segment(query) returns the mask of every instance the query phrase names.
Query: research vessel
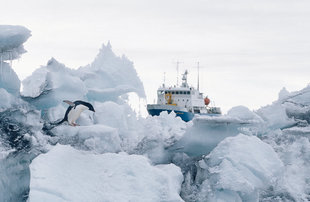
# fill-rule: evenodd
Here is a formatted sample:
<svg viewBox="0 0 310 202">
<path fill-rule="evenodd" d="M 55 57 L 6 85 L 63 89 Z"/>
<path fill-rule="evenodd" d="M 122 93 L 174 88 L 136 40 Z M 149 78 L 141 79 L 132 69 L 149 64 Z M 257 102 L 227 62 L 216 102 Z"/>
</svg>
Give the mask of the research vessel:
<svg viewBox="0 0 310 202">
<path fill-rule="evenodd" d="M 166 87 L 164 83 L 158 88 L 157 93 L 157 104 L 148 104 L 147 109 L 148 113 L 153 116 L 158 116 L 162 111 L 166 111 L 169 113 L 173 111 L 183 120 L 187 122 L 193 119 L 195 115 L 212 116 L 217 116 L 221 115 L 221 109 L 218 107 L 210 106 L 210 100 L 208 97 L 204 97 L 202 93 L 199 92 L 199 79 L 198 81 L 197 90 L 193 87 L 189 86 L 187 81 L 188 71 L 186 70 L 182 77 L 182 82 L 181 86 L 174 86 Z"/>
</svg>

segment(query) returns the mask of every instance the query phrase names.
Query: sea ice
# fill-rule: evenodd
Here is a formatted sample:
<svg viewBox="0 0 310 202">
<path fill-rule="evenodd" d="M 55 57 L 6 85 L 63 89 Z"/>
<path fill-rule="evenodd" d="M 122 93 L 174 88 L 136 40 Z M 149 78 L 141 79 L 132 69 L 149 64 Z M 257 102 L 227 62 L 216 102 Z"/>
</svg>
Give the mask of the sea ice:
<svg viewBox="0 0 310 202">
<path fill-rule="evenodd" d="M 8 92 L 16 96 L 19 95 L 20 91 L 20 81 L 17 75 L 10 65 L 11 64 L 1 61 L 0 62 L 0 88 L 2 88 L 6 90 Z"/>
<path fill-rule="evenodd" d="M 259 190 L 265 189 L 277 183 L 277 181 L 280 177 L 284 167 L 282 162 L 271 146 L 263 142 L 255 136 L 248 136 L 241 134 L 234 137 L 229 137 L 224 140 L 207 156 L 198 163 L 204 173 L 206 178 L 201 186 L 201 191 L 199 195 L 199 201 L 224 201 L 229 198 L 237 200 L 234 201 L 258 201 L 259 195 Z"/>
<path fill-rule="evenodd" d="M 0 111 L 2 111 L 12 106 L 13 100 L 14 102 L 14 97 L 5 90 L 6 89 L 0 88 Z"/>
<path fill-rule="evenodd" d="M 112 152 L 118 152 L 122 150 L 121 145 L 121 140 L 117 129 L 113 128 L 103 125 L 96 124 L 96 125 L 85 126 L 73 127 L 66 125 L 59 126 L 54 128 L 51 132 L 58 138 L 58 142 L 65 144 L 70 144 L 75 147 L 79 149 L 83 149 L 92 150 L 97 153 Z"/>
<path fill-rule="evenodd" d="M 0 25 L 0 61 L 11 60 L 18 58 L 22 53 L 26 52 L 23 47 L 23 43 L 31 36 L 30 32 L 31 31 L 26 28 L 22 26 L 4 25 Z"/>
<path fill-rule="evenodd" d="M 30 185 L 29 202 L 42 201 L 95 201 L 120 201 L 144 201 L 183 201 L 179 195 L 181 185 L 183 177 L 180 169 L 172 164 L 156 166 L 152 166 L 149 162 L 147 158 L 137 155 L 129 155 L 125 153 L 115 154 L 116 153 L 95 154 L 88 152 L 76 150 L 69 146 L 62 145 L 58 144 L 47 153 L 40 155 L 32 161 L 30 168 L 31 176 Z"/>
</svg>

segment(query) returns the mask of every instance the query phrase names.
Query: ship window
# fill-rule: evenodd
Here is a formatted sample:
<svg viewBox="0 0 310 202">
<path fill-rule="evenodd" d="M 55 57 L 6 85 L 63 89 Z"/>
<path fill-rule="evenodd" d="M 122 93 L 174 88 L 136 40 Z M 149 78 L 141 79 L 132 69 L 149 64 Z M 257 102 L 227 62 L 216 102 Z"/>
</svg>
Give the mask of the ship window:
<svg viewBox="0 0 310 202">
<path fill-rule="evenodd" d="M 175 91 L 172 91 L 172 94 L 175 94 Z"/>
<path fill-rule="evenodd" d="M 187 91 L 187 94 L 190 94 L 190 91 Z"/>
<path fill-rule="evenodd" d="M 158 95 L 160 95 L 164 94 L 164 91 L 160 90 L 162 91 L 158 91 Z"/>
<path fill-rule="evenodd" d="M 194 109 L 194 113 L 200 113 L 200 110 L 198 109 Z"/>
<path fill-rule="evenodd" d="M 184 98 L 183 101 L 184 103 Z"/>
<path fill-rule="evenodd" d="M 165 95 L 166 94 L 169 92 L 165 91 Z"/>
<path fill-rule="evenodd" d="M 179 91 L 176 91 L 176 94 L 179 94 Z"/>
</svg>

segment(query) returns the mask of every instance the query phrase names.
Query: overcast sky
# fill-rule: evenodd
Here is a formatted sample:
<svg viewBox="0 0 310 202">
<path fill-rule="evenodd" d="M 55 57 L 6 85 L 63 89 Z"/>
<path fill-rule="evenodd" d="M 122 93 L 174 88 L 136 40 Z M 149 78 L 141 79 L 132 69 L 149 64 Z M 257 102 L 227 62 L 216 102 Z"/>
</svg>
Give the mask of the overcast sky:
<svg viewBox="0 0 310 202">
<path fill-rule="evenodd" d="M 167 84 L 176 84 L 176 60 L 180 61 L 180 73 L 187 69 L 190 73 L 190 83 L 196 86 L 197 76 L 196 64 L 199 60 L 201 67 L 200 89 L 225 111 L 234 106 L 245 105 L 251 109 L 255 109 L 268 104 L 277 99 L 278 93 L 284 86 L 290 91 L 303 89 L 309 83 L 310 67 L 310 0 L 151 0 L 110 0 L 15 0 L 3 1 L 0 9 L 0 24 L 23 25 L 32 31 L 32 35 L 25 44 L 25 48 L 28 52 L 18 61 L 13 61 L 13 67 L 21 79 L 25 78 L 41 65 L 45 65 L 50 58 L 54 57 L 60 62 L 71 68 L 77 68 L 92 62 L 102 44 L 110 40 L 114 52 L 118 55 L 124 54 L 132 61 L 145 87 L 148 102 L 152 104 L 158 87 L 163 81 L 163 76 L 165 71 Z"/>
</svg>

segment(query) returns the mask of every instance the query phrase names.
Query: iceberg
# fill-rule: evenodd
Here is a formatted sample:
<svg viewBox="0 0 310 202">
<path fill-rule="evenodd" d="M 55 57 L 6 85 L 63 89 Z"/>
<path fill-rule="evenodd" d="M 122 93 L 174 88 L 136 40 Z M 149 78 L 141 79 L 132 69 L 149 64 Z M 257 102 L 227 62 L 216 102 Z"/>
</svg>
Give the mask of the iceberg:
<svg viewBox="0 0 310 202">
<path fill-rule="evenodd" d="M 272 147 L 265 143 L 255 136 L 248 136 L 241 134 L 234 137 L 229 137 L 224 140 L 207 156 L 198 163 L 204 173 L 206 178 L 201 186 L 201 191 L 199 195 L 199 201 L 225 201 L 228 199 L 236 199 L 233 201 L 258 201 L 259 197 L 259 190 L 267 188 L 277 183 L 277 180 L 284 168 L 282 162 Z"/>
<path fill-rule="evenodd" d="M 6 62 L 0 61 L 0 88 L 4 89 L 11 94 L 15 95 L 15 96 L 19 95 L 20 91 L 20 87 L 21 83 L 17 75 L 10 65 L 10 64 Z"/>
<path fill-rule="evenodd" d="M 31 76 L 26 78 L 23 82 L 23 90 L 21 94 L 23 98 L 33 104 L 37 109 L 42 110 L 47 110 L 52 107 L 59 105 L 63 100 L 77 100 L 85 98 L 87 91 L 85 86 L 80 78 L 76 74 L 76 70 L 73 70 L 58 62 L 56 59 L 52 58 L 48 62 L 46 66 L 42 67 L 34 72 Z"/>
<path fill-rule="evenodd" d="M 134 153 L 142 155 L 146 155 L 153 163 L 158 164 L 163 163 L 167 163 L 171 162 L 171 158 L 173 157 L 173 152 L 171 152 L 174 144 L 180 140 L 185 133 L 187 128 L 189 124 L 183 121 L 180 117 L 176 117 L 176 115 L 173 111 L 169 114 L 165 112 L 161 112 L 160 116 L 148 116 L 145 120 L 141 120 L 142 124 L 141 131 L 140 140 L 134 149 Z"/>
<path fill-rule="evenodd" d="M 280 128 L 281 129 L 289 128 L 305 121 L 308 123 L 310 122 L 310 93 L 310 86 L 307 87 L 299 91 L 289 93 L 285 88 L 280 91 L 279 95 L 279 99 L 270 105 L 263 107 L 257 111 L 258 115 L 259 115 L 268 123 L 267 127 L 271 129 L 276 129 Z"/>
<path fill-rule="evenodd" d="M 137 73 L 133 66 L 133 63 L 125 56 L 119 57 L 114 54 L 110 42 L 108 42 L 106 46 L 104 44 L 95 59 L 91 64 L 84 67 L 79 68 L 78 71 L 81 72 L 81 78 L 84 82 L 87 88 L 91 89 L 90 93 L 87 98 L 96 100 L 96 97 L 102 93 L 101 89 L 110 89 L 104 92 L 118 97 L 119 93 L 124 94 L 124 92 L 133 92 L 137 93 L 141 97 L 145 97 L 144 87 L 137 75 Z"/>
<path fill-rule="evenodd" d="M 0 25 L 0 61 L 11 60 L 19 58 L 21 54 L 25 53 L 26 52 L 23 46 L 23 44 L 31 35 L 31 31 L 26 28 L 22 26 L 4 25 Z"/>
<path fill-rule="evenodd" d="M 57 144 L 48 153 L 40 155 L 32 161 L 30 168 L 31 176 L 29 198 L 29 202 L 42 201 L 124 201 L 183 201 L 179 195 L 181 185 L 183 177 L 180 169 L 172 164 L 156 166 L 152 166 L 149 162 L 147 158 L 137 155 L 129 155 L 125 153 L 115 153 L 95 154 L 88 152 L 76 150 L 69 146 Z"/>
<path fill-rule="evenodd" d="M 20 26 L 4 25 L 0 25 L 0 88 L 4 89 L 8 92 L 15 95 L 19 95 L 20 87 L 20 81 L 17 75 L 9 63 L 4 61 L 11 61 L 20 57 L 20 55 L 27 51 L 24 50 L 23 44 L 31 35 L 29 30 L 24 27 Z"/>
<path fill-rule="evenodd" d="M 99 53 L 93 62 L 89 65 L 85 67 L 81 67 L 77 70 L 68 68 L 53 58 L 48 61 L 47 65 L 41 67 L 32 73 L 32 75 L 23 80 L 23 89 L 21 93 L 23 99 L 29 102 L 49 118 L 51 112 L 49 109 L 55 107 L 59 107 L 63 99 L 64 100 L 86 100 L 92 102 L 104 102 L 108 101 L 119 102 L 121 96 L 131 92 L 137 93 L 140 97 L 145 97 L 143 85 L 138 76 L 133 66 L 132 62 L 128 60 L 125 56 L 121 57 L 116 56 L 112 50 L 109 42 L 107 46 L 103 45 Z"/>
</svg>

